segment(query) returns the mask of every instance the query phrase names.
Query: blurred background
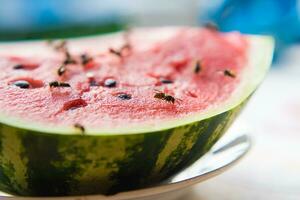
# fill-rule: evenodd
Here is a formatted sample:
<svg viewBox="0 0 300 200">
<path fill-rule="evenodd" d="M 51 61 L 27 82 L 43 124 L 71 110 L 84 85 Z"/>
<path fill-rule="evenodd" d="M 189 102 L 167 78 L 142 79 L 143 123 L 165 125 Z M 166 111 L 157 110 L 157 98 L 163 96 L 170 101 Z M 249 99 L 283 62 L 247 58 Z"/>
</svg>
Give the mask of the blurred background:
<svg viewBox="0 0 300 200">
<path fill-rule="evenodd" d="M 183 199 L 260 199 L 300 199 L 300 43 L 300 0 L 294 0 L 194 0 L 174 0 L 170 1 L 164 0 L 157 1 L 153 0 L 70 0 L 0 0 L 0 42 L 34 39 L 66 38 L 107 33 L 121 30 L 129 27 L 148 26 L 179 25 L 200 26 L 205 23 L 212 22 L 218 25 L 221 31 L 239 31 L 243 33 L 272 35 L 276 40 L 276 49 L 272 68 L 265 81 L 253 98 L 238 123 L 246 123 L 253 138 L 254 146 L 251 152 L 241 163 L 225 174 L 199 185 Z"/>
</svg>

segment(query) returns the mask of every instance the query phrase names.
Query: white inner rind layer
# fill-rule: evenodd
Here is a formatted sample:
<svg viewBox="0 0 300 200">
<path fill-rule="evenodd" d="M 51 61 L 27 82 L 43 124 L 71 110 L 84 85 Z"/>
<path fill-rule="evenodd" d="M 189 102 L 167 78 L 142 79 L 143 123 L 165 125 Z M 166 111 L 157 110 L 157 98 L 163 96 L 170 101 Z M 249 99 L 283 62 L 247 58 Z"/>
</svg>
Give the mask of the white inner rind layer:
<svg viewBox="0 0 300 200">
<path fill-rule="evenodd" d="M 102 127 L 98 129 L 90 129 L 86 126 L 86 135 L 119 135 L 143 133 L 161 131 L 181 126 L 206 119 L 207 119 L 230 110 L 244 102 L 255 90 L 263 80 L 271 64 L 274 46 L 274 41 L 272 37 L 266 36 L 247 35 L 246 37 L 249 43 L 247 63 L 243 71 L 240 83 L 228 99 L 216 107 L 210 108 L 200 112 L 182 118 L 163 121 L 158 121 L 155 123 L 147 124 L 147 122 L 144 123 L 131 125 L 129 123 L 126 127 L 118 128 Z M 78 135 L 79 131 L 72 127 L 51 127 L 44 124 L 32 123 L 10 116 L 4 116 L 0 114 L 0 123 L 23 129 L 45 133 L 70 135 L 74 134 Z M 2 43 L 2 47 L 8 45 Z M 20 43 L 22 44 L 31 45 L 28 43 Z"/>
</svg>

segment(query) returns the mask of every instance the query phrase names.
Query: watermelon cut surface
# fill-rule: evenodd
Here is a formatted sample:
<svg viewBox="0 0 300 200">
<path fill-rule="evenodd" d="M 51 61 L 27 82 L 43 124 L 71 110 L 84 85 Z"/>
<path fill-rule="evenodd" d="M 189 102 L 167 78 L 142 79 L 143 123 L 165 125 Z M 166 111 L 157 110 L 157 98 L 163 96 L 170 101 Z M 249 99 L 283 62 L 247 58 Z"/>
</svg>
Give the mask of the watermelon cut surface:
<svg viewBox="0 0 300 200">
<path fill-rule="evenodd" d="M 0 136 L 0 189 L 11 193 L 30 196 L 50 196 L 75 194 L 114 193 L 156 183 L 187 166 L 207 152 L 226 130 L 265 76 L 271 62 L 273 47 L 273 39 L 263 36 L 245 36 L 235 32 L 229 33 L 220 33 L 209 29 L 178 27 L 137 29 L 130 32 L 70 40 L 61 49 L 54 48 L 57 42 L 48 43 L 44 41 L 11 43 L 0 43 Z"/>
</svg>

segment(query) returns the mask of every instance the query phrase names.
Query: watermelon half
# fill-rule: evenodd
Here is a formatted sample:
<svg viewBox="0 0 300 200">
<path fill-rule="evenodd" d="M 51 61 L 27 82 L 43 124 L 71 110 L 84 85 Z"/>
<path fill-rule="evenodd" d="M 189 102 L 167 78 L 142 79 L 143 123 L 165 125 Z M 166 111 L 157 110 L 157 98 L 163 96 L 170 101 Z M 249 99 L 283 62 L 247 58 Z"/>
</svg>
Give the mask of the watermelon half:
<svg viewBox="0 0 300 200">
<path fill-rule="evenodd" d="M 154 184 L 172 175 L 191 164 L 205 154 L 227 129 L 263 79 L 270 65 L 273 48 L 273 41 L 270 37 L 242 35 L 236 32 L 228 33 L 220 33 L 213 29 L 181 27 L 168 27 L 166 28 L 144 28 L 132 30 L 128 32 L 71 40 L 66 43 L 60 41 L 48 42 L 44 41 L 9 43 L 0 43 L 0 189 L 9 193 L 28 196 L 53 196 L 104 193 L 110 194 Z"/>
</svg>

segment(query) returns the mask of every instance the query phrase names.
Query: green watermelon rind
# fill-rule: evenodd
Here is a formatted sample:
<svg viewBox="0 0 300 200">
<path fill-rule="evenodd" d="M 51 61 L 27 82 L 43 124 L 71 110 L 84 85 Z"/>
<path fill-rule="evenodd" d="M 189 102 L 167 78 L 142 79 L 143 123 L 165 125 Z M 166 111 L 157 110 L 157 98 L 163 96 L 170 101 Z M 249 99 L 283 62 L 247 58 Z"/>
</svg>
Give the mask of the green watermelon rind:
<svg viewBox="0 0 300 200">
<path fill-rule="evenodd" d="M 188 166 L 205 154 L 227 129 L 243 106 L 242 104 L 234 109 L 205 120 L 167 130 L 138 134 L 102 136 L 60 135 L 49 134 L 21 129 L 1 124 L 0 129 L 0 190 L 14 194 L 28 196 L 51 196 L 72 195 L 101 193 L 106 194 L 111 194 L 122 191 L 138 188 L 156 183 Z"/>
<path fill-rule="evenodd" d="M 31 129 L 10 120 L 1 118 L 0 129 L 0 190 L 14 194 L 28 196 L 56 196 L 100 193 L 105 194 L 111 194 L 127 190 L 139 188 L 156 183 L 188 166 L 207 152 L 224 133 L 228 128 L 244 106 L 252 94 L 263 79 L 271 62 L 273 47 L 273 40 L 268 37 L 248 36 L 250 45 L 249 56 L 249 65 L 243 76 L 243 81 L 231 99 L 218 107 L 203 114 L 196 115 L 191 118 L 177 120 L 169 124 L 164 124 L 159 128 L 146 127 L 149 131 L 144 128 L 128 131 L 122 131 L 118 134 L 102 133 L 88 133 L 88 135 L 70 134 L 64 131 L 75 131 L 71 129 L 67 129 L 60 132 L 48 132 L 39 127 Z"/>
</svg>

